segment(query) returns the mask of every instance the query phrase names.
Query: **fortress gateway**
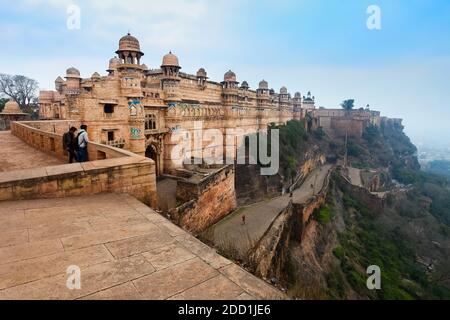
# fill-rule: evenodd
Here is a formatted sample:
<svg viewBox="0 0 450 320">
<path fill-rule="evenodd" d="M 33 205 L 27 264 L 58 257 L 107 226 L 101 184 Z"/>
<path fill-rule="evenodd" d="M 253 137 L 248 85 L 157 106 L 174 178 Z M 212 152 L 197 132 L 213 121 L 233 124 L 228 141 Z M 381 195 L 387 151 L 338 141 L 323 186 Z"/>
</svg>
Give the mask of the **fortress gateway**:
<svg viewBox="0 0 450 320">
<path fill-rule="evenodd" d="M 183 157 L 175 159 L 172 151 L 178 143 L 173 137 L 180 128 L 188 131 L 190 140 L 194 135 L 194 121 L 202 121 L 203 129 L 218 129 L 224 134 L 230 129 L 239 129 L 247 134 L 265 130 L 270 123 L 282 124 L 292 119 L 300 120 L 310 114 L 309 121 L 314 117 L 315 108 L 314 99 L 309 92 L 303 99 L 299 92 L 292 97 L 284 86 L 278 94 L 268 87 L 268 81 L 262 80 L 256 90 L 251 90 L 247 82 L 238 83 L 235 73 L 230 70 L 225 73 L 223 81 L 219 83 L 208 80 L 206 69 L 200 68 L 195 75 L 180 72 L 181 67 L 177 56 L 171 53 L 164 55 L 160 69 L 149 69 L 141 61 L 144 54 L 137 39 L 128 34 L 120 39 L 116 57 L 110 59 L 106 77 L 95 72 L 90 78 L 81 78 L 79 70 L 72 68 L 67 69 L 65 80 L 58 76 L 55 82 L 56 91 L 41 91 L 39 99 L 41 119 L 54 119 L 71 120 L 88 125 L 89 136 L 92 141 L 126 149 L 140 155 L 144 155 L 155 160 L 157 174 L 182 167 Z M 200 157 L 209 141 L 204 141 L 202 145 L 192 150 L 191 156 Z M 236 141 L 230 146 L 224 138 L 223 147 L 223 154 L 228 156 L 226 151 L 235 149 Z M 332 120 L 322 121 L 318 118 L 313 121 L 317 125 L 332 125 Z"/>
</svg>

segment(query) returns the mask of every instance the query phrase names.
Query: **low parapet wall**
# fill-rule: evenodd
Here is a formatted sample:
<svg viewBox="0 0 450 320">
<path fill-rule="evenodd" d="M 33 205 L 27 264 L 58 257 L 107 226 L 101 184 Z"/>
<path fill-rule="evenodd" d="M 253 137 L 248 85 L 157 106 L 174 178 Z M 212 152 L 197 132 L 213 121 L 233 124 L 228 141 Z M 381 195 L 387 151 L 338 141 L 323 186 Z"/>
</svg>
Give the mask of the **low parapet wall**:
<svg viewBox="0 0 450 320">
<path fill-rule="evenodd" d="M 300 237 L 300 241 L 302 241 L 307 233 L 307 229 L 310 224 L 312 216 L 315 210 L 319 208 L 326 203 L 326 200 L 328 192 L 331 176 L 335 169 L 333 166 L 328 172 L 325 178 L 324 184 L 318 193 L 303 203 L 293 203 L 293 208 L 295 213 L 298 217 L 298 221 Z"/>
<path fill-rule="evenodd" d="M 75 125 L 76 123 L 69 121 L 38 121 L 34 122 L 14 122 L 11 126 L 11 133 L 19 138 L 34 148 L 63 160 L 67 160 L 67 151 L 63 149 L 62 140 L 62 136 L 64 132 L 67 132 L 69 127 Z M 88 144 L 89 159 L 92 161 L 125 157 L 141 157 L 133 153 L 122 149 L 96 143 L 91 141 Z"/>
<path fill-rule="evenodd" d="M 155 164 L 152 160 L 124 150 L 96 143 L 90 142 L 88 146 L 89 158 L 94 161 L 82 163 L 77 163 L 0 173 L 0 201 L 5 200 L 33 199 L 42 198 L 55 198 L 113 192 L 127 193 L 137 198 L 141 201 L 153 207 L 157 206 Z M 67 158 L 62 146 L 62 134 L 44 131 L 27 122 L 13 122 L 11 128 L 11 132 L 28 144 L 41 151 L 52 155 L 58 158 L 66 160 Z"/>
<path fill-rule="evenodd" d="M 192 233 L 198 234 L 219 221 L 234 210 L 235 210 L 237 205 L 235 189 L 234 185 L 235 173 L 233 165 L 226 165 L 198 182 L 177 180 L 177 200 L 184 202 L 181 206 L 170 210 L 169 214 L 176 223 Z"/>
</svg>

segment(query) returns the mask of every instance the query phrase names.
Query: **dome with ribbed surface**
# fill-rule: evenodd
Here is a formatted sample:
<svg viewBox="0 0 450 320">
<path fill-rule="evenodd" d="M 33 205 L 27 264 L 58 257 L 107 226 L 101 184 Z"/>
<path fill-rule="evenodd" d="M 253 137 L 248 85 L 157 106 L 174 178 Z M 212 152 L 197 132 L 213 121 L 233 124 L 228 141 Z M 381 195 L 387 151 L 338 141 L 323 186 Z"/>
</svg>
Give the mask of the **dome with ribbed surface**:
<svg viewBox="0 0 450 320">
<path fill-rule="evenodd" d="M 16 101 L 12 100 L 9 100 L 5 105 L 2 113 L 9 114 L 15 114 L 22 113 L 22 111 L 20 109 L 19 105 Z"/>
<path fill-rule="evenodd" d="M 121 64 L 121 60 L 119 58 L 115 57 L 114 57 L 109 60 L 109 70 L 113 70 L 117 69 L 117 67 Z"/>
<path fill-rule="evenodd" d="M 79 78 L 80 76 L 80 71 L 77 69 L 73 67 L 72 67 L 66 70 L 66 77 Z"/>
<path fill-rule="evenodd" d="M 122 37 L 119 41 L 119 50 L 117 51 L 131 51 L 140 52 L 140 44 L 137 38 L 136 38 L 129 33 L 128 34 Z"/>
<path fill-rule="evenodd" d="M 64 81 L 59 75 L 55 81 L 55 83 L 64 83 Z"/>
<path fill-rule="evenodd" d="M 180 67 L 178 57 L 171 52 L 170 52 L 164 56 L 163 59 L 162 63 L 162 67 Z"/>
<path fill-rule="evenodd" d="M 267 90 L 268 88 L 268 82 L 264 80 L 262 80 L 259 84 L 259 89 L 263 89 Z"/>
<path fill-rule="evenodd" d="M 288 93 L 287 88 L 283 86 L 282 88 L 281 86 L 280 93 L 281 94 L 287 94 Z"/>
<path fill-rule="evenodd" d="M 91 77 L 91 78 L 96 79 L 100 78 L 100 74 L 96 72 L 94 72 Z"/>
<path fill-rule="evenodd" d="M 301 99 L 301 93 L 300 92 L 296 92 L 294 96 L 294 98 L 299 99 Z"/>
<path fill-rule="evenodd" d="M 243 81 L 241 85 L 242 88 L 247 89 L 249 88 L 249 85 L 247 81 Z"/>
<path fill-rule="evenodd" d="M 230 70 L 226 72 L 224 76 L 224 81 L 227 82 L 236 82 L 236 74 L 232 71 Z"/>
<path fill-rule="evenodd" d="M 118 57 L 114 57 L 109 60 L 109 64 L 120 64 L 121 62 L 121 61 Z"/>
</svg>

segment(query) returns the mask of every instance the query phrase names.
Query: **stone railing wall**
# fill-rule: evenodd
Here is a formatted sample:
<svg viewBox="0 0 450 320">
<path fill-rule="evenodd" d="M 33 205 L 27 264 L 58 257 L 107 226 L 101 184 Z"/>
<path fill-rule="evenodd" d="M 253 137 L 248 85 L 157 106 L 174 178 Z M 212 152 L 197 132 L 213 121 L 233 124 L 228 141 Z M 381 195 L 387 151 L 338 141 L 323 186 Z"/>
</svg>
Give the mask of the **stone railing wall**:
<svg viewBox="0 0 450 320">
<path fill-rule="evenodd" d="M 255 274 L 261 277 L 266 278 L 275 277 L 279 279 L 285 276 L 284 266 L 288 263 L 290 254 L 289 252 L 291 241 L 298 243 L 302 243 L 308 235 L 312 233 L 314 224 L 312 220 L 312 215 L 315 209 L 319 208 L 326 202 L 331 176 L 335 168 L 331 168 L 328 172 L 320 192 L 303 203 L 297 203 L 290 201 L 288 205 L 283 209 L 273 221 L 270 226 L 249 253 L 249 262 Z"/>
<path fill-rule="evenodd" d="M 143 202 L 153 207 L 157 206 L 156 185 L 155 164 L 152 160 L 124 150 L 90 142 L 88 148 L 90 162 L 69 164 L 0 173 L 0 201 L 7 200 L 46 198 L 55 198 L 111 192 L 127 193 L 134 196 Z M 44 131 L 27 122 L 14 122 L 11 127 L 11 132 L 28 144 L 37 149 L 61 159 L 68 160 L 62 145 L 62 134 Z"/>
<path fill-rule="evenodd" d="M 293 203 L 294 212 L 298 219 L 300 239 L 298 240 L 302 241 L 307 234 L 307 229 L 311 221 L 314 211 L 320 207 L 325 204 L 328 192 L 331 176 L 335 169 L 333 166 L 328 172 L 323 185 L 319 192 L 315 195 L 303 203 Z"/>
<path fill-rule="evenodd" d="M 235 173 L 233 165 L 226 165 L 209 176 L 198 182 L 185 181 L 181 180 L 177 180 L 177 200 L 184 203 L 180 206 L 169 211 L 171 219 L 184 228 L 194 234 L 198 234 L 222 219 L 236 209 L 237 205 L 235 187 L 234 188 Z"/>
</svg>

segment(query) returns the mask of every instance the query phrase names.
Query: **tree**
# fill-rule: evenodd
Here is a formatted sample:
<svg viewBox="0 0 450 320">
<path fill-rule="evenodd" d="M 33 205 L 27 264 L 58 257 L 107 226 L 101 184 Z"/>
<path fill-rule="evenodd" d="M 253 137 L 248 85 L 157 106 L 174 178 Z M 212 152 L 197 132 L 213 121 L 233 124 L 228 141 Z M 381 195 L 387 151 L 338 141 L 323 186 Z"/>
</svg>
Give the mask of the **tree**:
<svg viewBox="0 0 450 320">
<path fill-rule="evenodd" d="M 38 83 L 34 80 L 21 75 L 14 75 L 0 74 L 0 95 L 5 95 L 16 101 L 23 110 L 29 110 L 36 99 L 36 95 L 38 87 Z"/>
<path fill-rule="evenodd" d="M 349 100 L 345 100 L 341 103 L 341 107 L 345 110 L 349 111 L 353 109 L 354 107 L 354 101 L 356 100 L 352 99 L 347 99 Z"/>
<path fill-rule="evenodd" d="M 9 99 L 4 98 L 0 98 L 0 112 L 2 112 L 6 103 L 8 100 Z"/>
</svg>

